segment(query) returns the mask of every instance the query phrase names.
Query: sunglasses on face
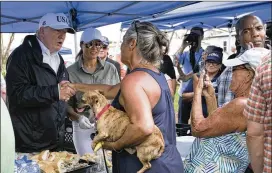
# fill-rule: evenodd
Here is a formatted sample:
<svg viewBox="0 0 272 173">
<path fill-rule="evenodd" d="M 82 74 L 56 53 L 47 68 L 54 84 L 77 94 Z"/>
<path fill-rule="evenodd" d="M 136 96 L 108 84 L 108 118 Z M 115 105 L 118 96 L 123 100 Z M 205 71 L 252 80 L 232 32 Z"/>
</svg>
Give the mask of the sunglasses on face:
<svg viewBox="0 0 272 173">
<path fill-rule="evenodd" d="M 101 48 L 102 47 L 102 43 L 98 41 L 92 41 L 88 43 L 86 43 L 84 44 L 86 48 L 90 48 L 94 46 L 97 48 Z"/>
<path fill-rule="evenodd" d="M 211 61 L 207 60 L 206 63 L 208 65 L 217 66 L 221 64 L 214 61 Z"/>
<path fill-rule="evenodd" d="M 102 46 L 103 49 L 107 49 L 109 47 L 105 45 Z"/>
</svg>

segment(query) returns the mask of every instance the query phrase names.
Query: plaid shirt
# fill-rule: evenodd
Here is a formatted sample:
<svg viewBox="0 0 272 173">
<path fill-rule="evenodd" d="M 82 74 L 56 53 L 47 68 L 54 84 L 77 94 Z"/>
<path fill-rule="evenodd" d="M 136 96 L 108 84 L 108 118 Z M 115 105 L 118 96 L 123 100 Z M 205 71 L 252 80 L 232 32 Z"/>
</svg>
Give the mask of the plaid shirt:
<svg viewBox="0 0 272 173">
<path fill-rule="evenodd" d="M 219 77 L 216 82 L 217 82 L 218 90 L 218 106 L 221 107 L 226 103 L 231 101 L 234 97 L 234 95 L 230 89 L 230 86 L 232 78 L 232 67 L 227 67 L 222 73 Z"/>
<path fill-rule="evenodd" d="M 256 75 L 252 84 L 250 93 L 245 110 L 244 109 L 244 114 L 247 118 L 247 119 L 264 125 L 264 136 L 265 140 L 264 145 L 264 166 L 263 173 L 271 173 L 272 171 L 272 115 L 272 75 L 271 54 L 263 58 L 262 63 L 256 70 Z"/>
</svg>

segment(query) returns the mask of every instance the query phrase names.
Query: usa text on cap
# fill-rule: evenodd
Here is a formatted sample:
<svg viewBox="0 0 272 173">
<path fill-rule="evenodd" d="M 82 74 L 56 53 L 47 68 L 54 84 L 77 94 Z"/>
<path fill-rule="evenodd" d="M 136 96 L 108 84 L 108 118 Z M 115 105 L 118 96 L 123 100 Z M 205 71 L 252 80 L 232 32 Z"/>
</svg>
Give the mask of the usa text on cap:
<svg viewBox="0 0 272 173">
<path fill-rule="evenodd" d="M 66 30 L 70 33 L 75 33 L 75 30 L 71 27 L 70 27 L 69 23 L 69 19 L 67 18 L 65 14 L 61 13 L 47 13 L 40 19 L 39 26 L 39 30 L 42 27 L 49 27 L 55 29 L 68 29 Z"/>
</svg>

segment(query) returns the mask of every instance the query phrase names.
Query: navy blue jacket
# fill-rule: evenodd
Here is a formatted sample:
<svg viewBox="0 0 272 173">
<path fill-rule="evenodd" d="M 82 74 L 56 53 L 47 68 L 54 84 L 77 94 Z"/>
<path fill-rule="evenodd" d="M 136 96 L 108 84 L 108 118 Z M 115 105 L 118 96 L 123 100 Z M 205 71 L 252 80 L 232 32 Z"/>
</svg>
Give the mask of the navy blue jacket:
<svg viewBox="0 0 272 173">
<path fill-rule="evenodd" d="M 38 152 L 47 149 L 53 149 L 58 147 L 59 138 L 59 134 L 62 124 L 63 126 L 66 113 L 66 103 L 59 100 L 58 83 L 64 80 L 68 80 L 68 73 L 65 67 L 63 59 L 61 58 L 59 68 L 57 74 L 54 71 L 49 65 L 43 62 L 43 57 L 41 48 L 35 35 L 27 35 L 22 44 L 13 51 L 8 59 L 6 80 L 7 88 L 7 98 L 9 110 L 15 134 L 16 150 L 18 152 Z"/>
</svg>

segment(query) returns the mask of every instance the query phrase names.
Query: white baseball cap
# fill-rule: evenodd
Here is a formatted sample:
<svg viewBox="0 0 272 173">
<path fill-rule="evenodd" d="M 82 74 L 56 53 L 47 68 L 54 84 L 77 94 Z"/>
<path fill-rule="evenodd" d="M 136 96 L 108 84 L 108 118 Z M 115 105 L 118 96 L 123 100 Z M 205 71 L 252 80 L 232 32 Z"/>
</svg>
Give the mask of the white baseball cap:
<svg viewBox="0 0 272 173">
<path fill-rule="evenodd" d="M 260 64 L 262 57 L 266 56 L 270 51 L 270 50 L 263 48 L 254 48 L 247 50 L 243 53 L 237 57 L 233 59 L 228 60 L 224 60 L 223 63 L 226 66 L 236 66 L 249 63 L 248 64 L 254 69 L 256 69 L 259 64 Z"/>
<path fill-rule="evenodd" d="M 71 27 L 70 27 L 69 23 L 70 23 L 68 18 L 67 17 L 64 13 L 47 13 L 40 19 L 39 26 L 39 30 L 42 27 L 50 27 L 54 29 L 67 29 L 67 32 L 70 33 L 75 33 L 75 30 Z"/>
<path fill-rule="evenodd" d="M 84 31 L 81 36 L 80 42 L 88 43 L 89 42 L 93 40 L 98 40 L 102 41 L 102 35 L 100 31 L 94 28 L 89 28 L 85 30 Z"/>
</svg>

